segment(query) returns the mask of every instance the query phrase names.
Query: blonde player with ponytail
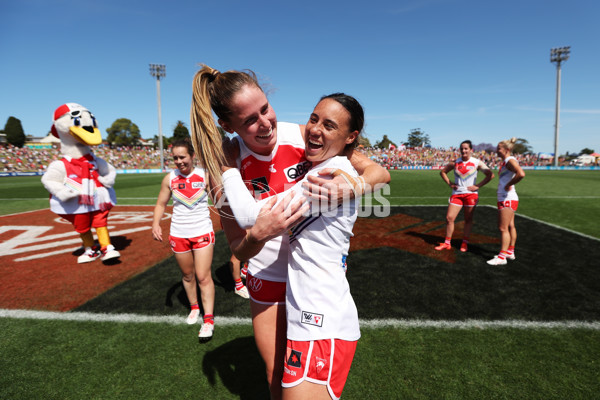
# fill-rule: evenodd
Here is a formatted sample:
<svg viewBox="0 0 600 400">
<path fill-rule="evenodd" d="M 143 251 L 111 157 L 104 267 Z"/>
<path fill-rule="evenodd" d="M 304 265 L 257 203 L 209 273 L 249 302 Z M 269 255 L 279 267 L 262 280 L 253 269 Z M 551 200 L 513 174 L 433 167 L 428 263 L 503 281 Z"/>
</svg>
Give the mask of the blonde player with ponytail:
<svg viewBox="0 0 600 400">
<path fill-rule="evenodd" d="M 510 154 L 517 139 L 513 137 L 512 139 L 499 142 L 497 146 L 497 155 L 503 159 L 498 172 L 499 180 L 497 194 L 497 204 L 499 212 L 498 217 L 498 225 L 501 235 L 501 249 L 498 255 L 486 262 L 491 265 L 503 265 L 507 264 L 507 259 L 512 260 L 516 258 L 514 251 L 517 235 L 514 221 L 515 213 L 518 207 L 519 199 L 514 186 L 524 178 L 525 174 L 515 157 Z"/>
<path fill-rule="evenodd" d="M 258 219 L 251 229 L 242 230 L 237 224 L 227 206 L 220 204 L 221 193 L 214 191 L 215 204 L 220 205 L 221 221 L 234 255 L 239 259 L 249 260 L 247 287 L 249 292 L 253 326 L 257 347 L 265 363 L 272 399 L 281 399 L 282 362 L 286 348 L 286 321 L 285 296 L 288 259 L 289 237 L 280 233 L 299 219 L 300 204 L 295 204 L 291 214 L 282 213 L 284 202 L 276 205 L 276 195 L 302 179 L 311 166 L 305 155 L 305 126 L 277 121 L 276 115 L 259 84 L 254 73 L 250 71 L 234 71 L 220 72 L 205 65 L 194 76 L 191 118 L 192 139 L 201 163 L 208 170 L 210 178 L 215 180 L 213 187 L 220 187 L 220 164 L 224 163 L 239 169 L 243 179 L 251 184 L 254 197 L 258 199 L 269 198 L 264 210 L 271 212 L 268 217 Z M 389 173 L 360 153 L 348 148 L 347 155 L 354 168 L 361 176 L 355 187 L 351 187 L 341 176 L 332 181 L 310 176 L 309 181 L 317 185 L 326 182 L 336 182 L 339 188 L 362 194 L 369 188 L 388 183 L 390 179 Z M 226 140 L 222 147 L 222 139 L 211 112 L 216 115 L 219 124 L 225 131 L 238 134 L 232 141 Z M 318 188 L 326 198 L 335 196 L 334 192 Z M 334 172 L 323 170 L 324 174 Z M 344 190 L 338 190 L 340 197 Z"/>
</svg>

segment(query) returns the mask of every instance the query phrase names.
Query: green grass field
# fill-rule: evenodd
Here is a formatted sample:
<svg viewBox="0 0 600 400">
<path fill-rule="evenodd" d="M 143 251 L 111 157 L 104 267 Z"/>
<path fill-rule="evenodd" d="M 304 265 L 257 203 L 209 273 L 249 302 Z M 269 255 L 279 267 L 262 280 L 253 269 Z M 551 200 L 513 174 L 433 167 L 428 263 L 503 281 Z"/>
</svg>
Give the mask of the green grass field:
<svg viewBox="0 0 600 400">
<path fill-rule="evenodd" d="M 600 239 L 600 224 L 593 223 L 591 219 L 600 216 L 600 171 L 542 171 L 527 170 L 525 179 L 517 185 L 520 202 L 518 213 L 595 237 Z M 442 182 L 437 171 L 425 170 L 391 171 L 392 178 L 388 198 L 391 205 L 446 205 L 449 194 Z M 48 194 L 40 183 L 40 177 L 8 177 L 0 179 L 0 215 L 40 209 L 48 207 Z M 118 176 L 115 188 L 121 205 L 154 205 L 163 174 L 124 174 Z M 491 183 L 480 190 L 480 204 L 495 206 L 497 177 Z"/>
<path fill-rule="evenodd" d="M 526 171 L 527 177 L 517 186 L 520 202 L 518 214 L 583 233 L 592 239 L 550 230 L 539 224 L 521 240 L 527 247 L 512 268 L 491 271 L 480 266 L 478 260 L 497 246 L 484 244 L 454 264 L 426 262 L 425 257 L 392 249 L 358 253 L 349 264 L 349 279 L 364 327 L 343 399 L 597 399 L 600 388 L 600 273 L 585 254 L 595 257 L 598 251 L 600 204 L 600 174 L 596 171 Z M 178 280 L 177 267 L 171 258 L 76 310 L 106 317 L 110 312 L 133 314 L 119 323 L 101 318 L 70 321 L 50 313 L 38 318 L 26 313 L 16 316 L 7 312 L 0 320 L 0 399 L 161 399 L 184 398 L 232 399 L 263 399 L 268 397 L 261 361 L 253 342 L 247 303 L 218 286 L 216 302 L 220 309 L 235 308 L 226 314 L 243 320 L 223 320 L 213 341 L 201 346 L 196 341 L 197 328 L 165 319 L 149 322 L 138 316 L 165 314 L 163 303 L 152 301 L 156 294 Z M 387 200 L 393 205 L 436 205 L 434 221 L 442 218 L 449 193 L 436 171 L 394 171 Z M 2 215 L 47 207 L 47 194 L 37 178 L 0 178 L 0 211 Z M 120 204 L 154 204 L 162 174 L 145 175 L 118 175 L 116 188 Z M 486 235 L 494 233 L 493 211 L 484 209 L 477 211 L 476 224 Z M 227 253 L 221 234 L 213 266 L 216 283 L 220 282 Z M 480 205 L 494 206 L 497 178 L 480 192 Z M 168 312 L 182 321 L 186 305 L 176 301 Z M 386 315 L 401 315 L 384 320 L 380 326 L 374 319 Z M 543 322 L 539 325 L 521 326 L 524 321 Z M 146 287 L 148 297 L 138 297 Z M 486 321 L 498 322 L 497 326 L 486 325 Z"/>
</svg>

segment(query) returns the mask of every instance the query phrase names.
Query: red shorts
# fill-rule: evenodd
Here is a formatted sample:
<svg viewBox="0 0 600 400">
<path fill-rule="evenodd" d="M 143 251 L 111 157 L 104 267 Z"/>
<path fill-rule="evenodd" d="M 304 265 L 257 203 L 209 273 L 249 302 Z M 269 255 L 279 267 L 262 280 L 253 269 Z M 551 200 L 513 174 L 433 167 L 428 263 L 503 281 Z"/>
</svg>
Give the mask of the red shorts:
<svg viewBox="0 0 600 400">
<path fill-rule="evenodd" d="M 246 282 L 246 286 L 248 290 L 250 298 L 257 303 L 266 304 L 280 304 L 285 303 L 286 293 L 286 282 L 279 282 L 266 280 L 254 277 L 248 272 Z"/>
<path fill-rule="evenodd" d="M 190 238 L 180 238 L 172 236 L 169 236 L 169 239 L 173 252 L 178 253 L 184 253 L 203 248 L 207 246 L 215 243 L 215 235 L 213 231 L 204 235 L 198 237 Z"/>
<path fill-rule="evenodd" d="M 509 208 L 516 212 L 518 207 L 518 200 L 507 200 L 503 201 L 498 201 L 497 204 L 498 210 L 502 210 L 504 208 Z"/>
<path fill-rule="evenodd" d="M 72 223 L 76 231 L 81 234 L 87 232 L 92 228 L 106 227 L 109 210 L 101 211 L 100 210 L 81 214 L 58 214 L 63 218 Z"/>
<path fill-rule="evenodd" d="M 357 341 L 348 341 L 337 339 L 325 339 L 312 341 L 297 341 L 287 340 L 286 357 L 284 363 L 284 372 L 282 382 L 283 388 L 296 386 L 305 380 L 314 383 L 326 385 L 331 397 L 335 399 L 340 397 L 347 379 L 356 349 Z"/>
<path fill-rule="evenodd" d="M 475 207 L 478 203 L 478 193 L 465 193 L 463 194 L 459 194 L 451 195 L 449 202 L 451 204 L 468 207 Z"/>
</svg>

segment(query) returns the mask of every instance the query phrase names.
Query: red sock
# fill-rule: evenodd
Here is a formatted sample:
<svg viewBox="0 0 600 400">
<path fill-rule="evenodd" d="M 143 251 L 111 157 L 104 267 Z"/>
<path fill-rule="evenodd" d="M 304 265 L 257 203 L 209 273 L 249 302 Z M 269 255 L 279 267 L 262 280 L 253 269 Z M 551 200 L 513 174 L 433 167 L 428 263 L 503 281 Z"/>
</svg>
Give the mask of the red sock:
<svg viewBox="0 0 600 400">
<path fill-rule="evenodd" d="M 514 253 L 514 246 L 509 246 L 508 251 L 507 249 L 507 254 L 509 255 L 513 255 Z"/>
<path fill-rule="evenodd" d="M 242 282 L 242 279 L 240 278 L 235 280 L 235 286 L 237 290 L 239 290 L 243 288 L 244 286 Z"/>
<path fill-rule="evenodd" d="M 465 237 L 464 239 L 463 237 L 463 243 L 468 244 L 469 242 L 469 238 Z"/>
<path fill-rule="evenodd" d="M 506 256 L 509 254 L 505 251 L 501 251 L 498 256 L 498 258 L 502 260 L 506 259 Z"/>
<path fill-rule="evenodd" d="M 451 245 L 451 237 L 446 237 L 445 240 L 445 244 L 450 245 Z"/>
<path fill-rule="evenodd" d="M 214 324 L 214 315 L 212 314 L 205 314 L 203 318 L 203 322 L 209 324 Z"/>
<path fill-rule="evenodd" d="M 199 309 L 199 304 L 197 303 L 191 305 L 191 310 Z"/>
</svg>

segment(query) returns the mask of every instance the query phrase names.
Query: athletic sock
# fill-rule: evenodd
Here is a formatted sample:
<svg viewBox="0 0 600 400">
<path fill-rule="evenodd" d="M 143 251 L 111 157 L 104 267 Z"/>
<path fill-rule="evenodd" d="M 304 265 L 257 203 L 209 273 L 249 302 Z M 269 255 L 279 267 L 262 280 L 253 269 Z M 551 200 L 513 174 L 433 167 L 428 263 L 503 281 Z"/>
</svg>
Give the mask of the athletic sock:
<svg viewBox="0 0 600 400">
<path fill-rule="evenodd" d="M 212 314 L 205 314 L 203 318 L 203 322 L 206 324 L 213 324 L 214 326 L 214 315 Z"/>
<path fill-rule="evenodd" d="M 506 254 L 510 256 L 514 255 L 514 246 L 509 246 L 508 250 L 506 252 L 508 253 Z"/>
<path fill-rule="evenodd" d="M 244 286 L 244 285 L 241 278 L 239 278 L 235 280 L 235 287 L 237 290 L 241 290 Z"/>
<path fill-rule="evenodd" d="M 463 239 L 462 243 L 467 244 L 469 243 L 469 239 L 470 238 L 467 237 L 463 238 Z"/>
<path fill-rule="evenodd" d="M 445 240 L 445 244 L 450 245 L 451 245 L 451 237 L 446 237 Z"/>
<path fill-rule="evenodd" d="M 505 260 L 507 255 L 508 255 L 507 251 L 503 251 L 505 250 L 502 251 L 498 254 L 498 258 L 502 260 Z"/>
<path fill-rule="evenodd" d="M 246 261 L 243 265 L 242 270 L 241 268 L 241 273 L 245 275 L 247 275 L 248 265 L 248 264 Z"/>
<path fill-rule="evenodd" d="M 199 304 L 197 303 L 191 305 L 191 310 L 199 309 Z"/>
</svg>

